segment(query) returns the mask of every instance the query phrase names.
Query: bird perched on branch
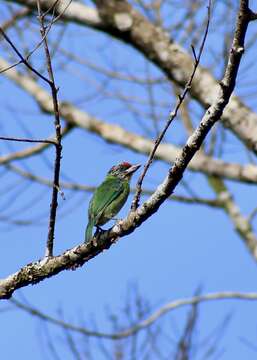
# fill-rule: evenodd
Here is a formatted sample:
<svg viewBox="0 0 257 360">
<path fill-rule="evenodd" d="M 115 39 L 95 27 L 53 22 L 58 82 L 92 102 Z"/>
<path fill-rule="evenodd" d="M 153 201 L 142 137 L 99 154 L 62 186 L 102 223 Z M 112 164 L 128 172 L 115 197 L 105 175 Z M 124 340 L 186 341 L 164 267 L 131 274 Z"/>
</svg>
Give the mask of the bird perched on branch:
<svg viewBox="0 0 257 360">
<path fill-rule="evenodd" d="M 85 242 L 88 242 L 92 237 L 92 233 L 94 225 L 98 228 L 106 223 L 110 220 L 114 218 L 121 209 L 125 203 L 128 197 L 130 190 L 130 180 L 132 176 L 135 172 L 141 166 L 140 164 L 132 165 L 126 161 L 112 167 L 107 174 L 106 178 L 103 182 L 95 191 L 89 205 L 88 214 L 88 224 L 86 230 L 85 238 Z"/>
</svg>

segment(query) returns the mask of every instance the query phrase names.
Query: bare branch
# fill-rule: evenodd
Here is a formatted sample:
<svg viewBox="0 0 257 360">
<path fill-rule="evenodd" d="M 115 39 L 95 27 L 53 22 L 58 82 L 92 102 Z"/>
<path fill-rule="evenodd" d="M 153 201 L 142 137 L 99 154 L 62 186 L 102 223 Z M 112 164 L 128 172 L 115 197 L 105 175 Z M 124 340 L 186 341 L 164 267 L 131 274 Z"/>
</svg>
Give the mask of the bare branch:
<svg viewBox="0 0 257 360">
<path fill-rule="evenodd" d="M 199 303 L 194 303 L 191 307 L 187 316 L 186 322 L 184 328 L 184 329 L 180 337 L 178 342 L 177 347 L 174 358 L 174 360 L 189 360 L 190 358 L 190 353 L 192 350 L 192 345 L 193 337 L 195 333 L 197 322 L 199 318 L 198 309 Z"/>
<path fill-rule="evenodd" d="M 42 144 L 35 146 L 19 151 L 6 155 L 0 157 L 0 165 L 8 164 L 10 162 L 15 160 L 19 160 L 31 157 L 36 155 L 47 149 L 50 145 L 55 144 L 55 139 L 51 137 L 50 138 L 43 142 Z M 67 134 L 73 129 L 72 125 L 68 124 L 62 131 L 62 136 L 66 135 Z"/>
<path fill-rule="evenodd" d="M 72 331 L 77 332 L 83 335 L 101 338 L 106 338 L 112 340 L 117 340 L 131 336 L 142 330 L 147 328 L 158 320 L 163 316 L 179 308 L 186 306 L 199 304 L 205 302 L 221 300 L 238 300 L 257 301 L 257 293 L 245 293 L 229 291 L 220 292 L 194 296 L 190 298 L 185 298 L 172 301 L 162 306 L 151 315 L 144 320 L 129 328 L 120 332 L 114 333 L 108 333 L 95 331 L 58 319 L 47 314 L 30 305 L 22 303 L 16 299 L 13 298 L 9 300 L 17 307 L 36 317 L 40 318 L 42 320 Z"/>
<path fill-rule="evenodd" d="M 105 32 L 131 45 L 153 62 L 173 81 L 181 87 L 184 87 L 189 78 L 193 64 L 193 60 L 189 54 L 183 49 L 163 30 L 151 23 L 133 8 L 125 1 L 123 1 L 124 7 L 123 12 L 131 25 L 127 28 L 125 34 L 122 25 L 119 20 L 118 11 L 113 1 L 109 0 L 106 5 L 104 1 L 99 1 L 99 7 L 101 10 L 101 17 L 96 9 L 77 2 L 74 0 L 69 7 L 63 14 L 61 18 L 63 21 L 74 22 L 83 26 L 88 26 Z M 223 125 L 231 130 L 250 149 L 256 153 L 257 149 L 256 141 L 257 135 L 257 115 L 236 96 L 232 96 L 229 103 L 224 112 L 222 118 Z M 196 99 L 206 108 L 210 106 L 217 95 L 219 90 L 219 84 L 209 72 L 204 68 L 199 67 L 190 91 L 192 97 Z M 27 6 L 31 9 L 36 9 L 36 0 L 7 0 Z M 69 1 L 63 0 L 56 5 L 56 13 L 61 13 Z M 55 0 L 49 0 L 43 3 L 46 10 L 55 3 Z M 249 8 L 246 15 L 251 22 L 251 12 Z"/>
<path fill-rule="evenodd" d="M 47 67 L 50 80 L 48 82 L 51 88 L 53 106 L 55 121 L 54 119 L 54 123 L 56 134 L 56 154 L 54 168 L 54 177 L 52 194 L 52 198 L 50 208 L 50 213 L 48 234 L 46 250 L 45 256 L 49 257 L 53 256 L 53 247 L 55 227 L 57 207 L 58 205 L 58 196 L 59 182 L 61 161 L 62 151 L 62 146 L 61 142 L 62 138 L 59 108 L 58 99 L 57 94 L 58 90 L 56 86 L 53 72 L 51 58 L 49 50 L 44 22 L 44 17 L 42 16 L 40 0 L 37 1 L 38 15 L 39 21 L 41 26 L 40 30 L 44 45 Z"/>
<path fill-rule="evenodd" d="M 10 65 L 7 67 L 0 70 L 0 74 L 6 72 L 11 69 L 22 63 L 22 60 L 18 61 L 15 63 L 11 65 Z"/>
<path fill-rule="evenodd" d="M 170 112 L 169 117 L 164 128 L 160 134 L 154 142 L 154 146 L 150 153 L 149 157 L 144 167 L 143 171 L 138 180 L 136 187 L 137 188 L 136 193 L 132 202 L 131 209 L 133 211 L 135 211 L 139 204 L 143 181 L 150 166 L 153 161 L 156 152 L 168 129 L 172 122 L 176 117 L 179 110 L 187 94 L 190 89 L 197 69 L 200 62 L 200 60 L 204 47 L 208 32 L 209 28 L 210 18 L 210 14 L 211 0 L 209 0 L 208 11 L 206 26 L 205 33 L 204 33 L 202 42 L 197 57 L 194 51 L 195 60 L 192 72 L 190 77 L 186 84 L 186 85 L 182 93 L 178 97 L 177 103 L 174 110 Z"/>
<path fill-rule="evenodd" d="M 72 126 L 77 126 L 100 136 L 108 142 L 115 143 L 123 146 L 134 151 L 148 155 L 153 148 L 154 144 L 151 140 L 125 130 L 119 126 L 107 123 L 94 117 L 71 104 L 67 102 L 59 103 L 60 115 Z M 190 170 L 242 182 L 253 183 L 257 183 L 257 166 L 252 164 L 242 165 L 235 163 L 230 163 L 198 153 L 191 161 L 188 166 Z M 36 81 L 29 77 L 21 74 L 14 69 L 12 69 L 4 74 L 30 94 L 37 102 L 43 112 L 53 114 L 52 98 L 43 88 L 38 85 Z M 169 164 L 175 161 L 182 149 L 166 142 L 159 145 L 155 155 L 155 160 L 161 160 Z M 0 68 L 10 65 L 4 60 L 0 58 Z"/>
<path fill-rule="evenodd" d="M 128 216 L 109 230 L 102 233 L 88 243 L 77 246 L 70 250 L 65 251 L 62 255 L 43 260 L 29 264 L 7 278 L 0 281 L 0 299 L 10 298 L 14 291 L 20 288 L 28 285 L 37 283 L 66 269 L 73 269 L 82 265 L 109 247 L 120 238 L 132 232 L 157 211 L 162 204 L 172 193 L 181 179 L 189 163 L 202 144 L 207 135 L 215 123 L 220 119 L 234 89 L 239 67 L 243 53 L 245 36 L 249 22 L 248 1 L 241 0 L 239 8 L 233 42 L 224 76 L 220 84 L 218 96 L 214 100 L 212 104 L 206 112 L 198 126 L 188 140 L 165 179 L 158 187 L 152 196 L 148 199 L 135 211 L 130 212 Z M 252 255 L 256 257 L 257 251 L 252 251 Z M 102 0 L 103 3 L 107 2 Z"/>
<path fill-rule="evenodd" d="M 224 183 L 221 179 L 214 177 L 210 177 L 209 182 L 220 200 L 223 202 L 223 207 L 225 211 L 233 223 L 236 230 L 240 236 L 243 240 L 246 246 L 256 259 L 257 257 L 257 238 L 252 227 L 250 222 L 247 218 L 242 215 L 238 206 Z"/>
<path fill-rule="evenodd" d="M 42 143 L 56 145 L 56 142 L 54 140 L 42 139 L 34 139 L 22 138 L 8 137 L 0 136 L 0 140 L 16 142 L 20 142 L 37 143 Z"/>
<path fill-rule="evenodd" d="M 1 26 L 2 30 L 5 31 L 9 28 L 13 26 L 17 21 L 18 20 L 23 18 L 31 14 L 31 9 L 27 8 L 25 8 L 15 12 L 12 16 L 12 18 L 4 22 Z"/>
<path fill-rule="evenodd" d="M 218 197 L 217 199 L 211 199 L 196 197 L 190 197 L 179 195 L 172 195 L 171 197 L 167 198 L 167 200 L 180 202 L 193 205 L 196 204 L 208 206 L 215 208 L 223 208 L 223 200 Z M 38 176 L 33 173 L 24 170 L 16 166 L 11 164 L 7 164 L 6 167 L 10 170 L 25 178 L 29 180 L 39 182 L 37 183 L 50 187 L 54 186 L 52 181 L 41 176 Z M 65 189 L 76 191 L 90 192 L 91 193 L 95 191 L 96 187 L 94 186 L 85 185 L 77 183 L 66 182 L 60 181 L 60 188 Z M 143 188 L 142 193 L 144 195 L 152 195 L 155 191 Z M 131 188 L 131 193 L 135 193 L 136 189 Z"/>
<path fill-rule="evenodd" d="M 20 58 L 20 62 L 18 62 L 14 65 L 12 65 L 9 69 L 11 68 L 20 63 L 22 63 L 30 70 L 34 73 L 40 78 L 44 81 L 48 83 L 50 86 L 50 83 L 48 79 L 43 75 L 36 70 L 33 66 L 31 66 L 29 62 L 25 59 L 21 53 L 13 43 L 1 27 L 0 28 L 0 33 L 9 44 L 14 51 L 18 56 Z M 4 71 L 7 71 L 8 69 L 4 69 Z"/>
</svg>

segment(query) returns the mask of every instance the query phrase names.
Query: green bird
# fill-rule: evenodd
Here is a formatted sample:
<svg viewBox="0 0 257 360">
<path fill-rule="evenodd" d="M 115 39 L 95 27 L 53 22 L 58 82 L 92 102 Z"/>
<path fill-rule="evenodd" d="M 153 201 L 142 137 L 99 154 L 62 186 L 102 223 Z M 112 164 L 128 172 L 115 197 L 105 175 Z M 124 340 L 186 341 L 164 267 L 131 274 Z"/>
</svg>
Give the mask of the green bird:
<svg viewBox="0 0 257 360">
<path fill-rule="evenodd" d="M 135 172 L 141 165 L 140 164 L 132 165 L 126 161 L 112 167 L 107 174 L 106 178 L 102 183 L 95 191 L 89 205 L 88 214 L 88 224 L 86 229 L 85 238 L 85 242 L 88 242 L 92 237 L 92 233 L 94 225 L 98 228 L 106 223 L 110 220 L 114 218 L 121 209 L 125 203 L 128 197 L 130 190 L 130 180 L 132 176 Z"/>
</svg>

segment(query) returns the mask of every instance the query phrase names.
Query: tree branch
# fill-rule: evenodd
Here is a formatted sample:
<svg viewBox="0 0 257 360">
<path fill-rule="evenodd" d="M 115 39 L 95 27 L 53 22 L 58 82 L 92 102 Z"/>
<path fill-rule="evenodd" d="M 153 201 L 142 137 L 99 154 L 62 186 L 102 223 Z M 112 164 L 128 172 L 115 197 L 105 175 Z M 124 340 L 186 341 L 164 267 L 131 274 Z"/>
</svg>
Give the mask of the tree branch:
<svg viewBox="0 0 257 360">
<path fill-rule="evenodd" d="M 236 27 L 233 42 L 224 76 L 221 83 L 218 95 L 203 117 L 199 125 L 190 137 L 164 180 L 150 198 L 145 201 L 136 211 L 130 212 L 128 216 L 109 230 L 102 233 L 88 243 L 80 245 L 66 251 L 61 255 L 44 260 L 38 261 L 27 265 L 15 273 L 0 281 L 0 299 L 10 298 L 14 291 L 30 284 L 34 284 L 46 278 L 54 275 L 65 269 L 73 269 L 82 265 L 112 245 L 119 238 L 131 233 L 145 221 L 155 213 L 166 199 L 171 195 L 175 188 L 182 178 L 183 174 L 192 158 L 199 149 L 208 133 L 216 122 L 220 119 L 234 89 L 237 75 L 244 48 L 244 40 L 249 22 L 248 10 L 248 1 L 241 0 L 237 18 Z M 256 255 L 257 251 L 253 251 L 253 255 Z"/>
<path fill-rule="evenodd" d="M 45 257 L 49 257 L 53 256 L 53 247 L 55 227 L 56 220 L 56 216 L 58 204 L 58 196 L 59 182 L 61 162 L 62 152 L 62 138 L 60 118 L 58 98 L 57 94 L 58 90 L 55 84 L 54 74 L 53 73 L 51 57 L 48 46 L 47 37 L 46 31 L 44 23 L 44 16 L 41 11 L 41 5 L 40 0 L 37 0 L 38 18 L 41 26 L 40 31 L 44 46 L 47 67 L 49 78 L 50 79 L 49 83 L 51 90 L 53 107 L 54 117 L 54 122 L 56 137 L 56 153 L 54 167 L 54 177 L 52 191 L 52 198 L 50 208 L 50 212 L 48 234 Z"/>
<path fill-rule="evenodd" d="M 10 163 L 11 161 L 24 159 L 39 154 L 50 146 L 50 145 L 55 144 L 55 139 L 51 136 L 50 138 L 43 142 L 42 144 L 28 148 L 25 149 L 20 151 L 14 152 L 10 154 L 6 155 L 0 157 L 0 165 L 2 165 Z M 68 124 L 62 131 L 62 136 L 63 136 L 67 134 L 73 129 L 72 125 Z M 28 142 L 35 142 L 32 140 Z M 41 142 L 41 141 L 42 140 L 38 141 Z"/>
<path fill-rule="evenodd" d="M 44 81 L 50 85 L 49 79 L 48 79 L 34 68 L 34 67 L 30 65 L 26 58 L 24 58 L 20 51 L 17 48 L 8 36 L 0 26 L 0 33 L 11 47 L 16 54 L 20 59 L 21 60 L 14 65 L 17 65 L 21 63 L 22 63 L 32 72 Z M 4 69 L 4 71 L 7 71 L 9 69 Z M 12 66 L 13 68 L 13 65 Z"/>
<path fill-rule="evenodd" d="M 56 5 L 56 14 L 62 13 L 61 20 L 69 22 L 73 22 L 83 26 L 88 26 L 106 33 L 132 46 L 162 70 L 168 77 L 172 81 L 183 88 L 188 80 L 195 60 L 163 30 L 138 13 L 128 2 L 124 1 L 122 6 L 116 7 L 116 1 L 110 0 L 98 2 L 98 10 L 74 1 L 70 5 L 68 9 L 63 13 L 64 7 L 67 6 L 68 0 L 63 0 Z M 257 146 L 256 142 L 257 134 L 257 115 L 236 96 L 232 96 L 228 105 L 222 116 L 222 121 L 223 125 L 232 131 L 248 148 L 257 154 Z M 206 110 L 217 96 L 219 91 L 219 85 L 216 79 L 205 68 L 199 67 L 189 94 L 198 101 Z M 7 0 L 27 6 L 31 9 L 36 9 L 36 0 Z M 45 11 L 54 4 L 56 0 L 48 0 L 43 3 Z M 251 21 L 253 16 L 249 8 L 245 16 Z"/>
<path fill-rule="evenodd" d="M 209 182 L 220 200 L 223 202 L 223 207 L 225 211 L 231 220 L 235 228 L 239 235 L 243 240 L 246 246 L 255 259 L 257 259 L 257 238 L 249 220 L 241 214 L 240 210 L 226 186 L 224 182 L 220 179 L 216 177 L 210 177 Z"/>
<path fill-rule="evenodd" d="M 182 203 L 194 205 L 203 205 L 221 209 L 224 206 L 222 198 L 217 197 L 216 199 L 212 199 L 196 197 L 190 197 L 179 195 L 171 195 L 167 200 L 180 202 Z M 40 184 L 50 187 L 53 187 L 53 182 L 45 177 L 38 176 L 33 173 L 24 170 L 18 167 L 11 164 L 7 164 L 6 167 L 11 171 L 12 171 L 26 179 L 37 182 Z M 76 191 L 90 192 L 91 193 L 95 191 L 96 187 L 82 184 L 69 182 L 65 182 L 61 181 L 60 186 L 61 189 L 66 189 Z M 143 188 L 142 193 L 144 195 L 151 195 L 155 192 L 152 190 Z M 136 189 L 131 188 L 131 193 L 135 193 Z"/>
<path fill-rule="evenodd" d="M 107 123 L 94 117 L 71 104 L 67 102 L 60 102 L 59 106 L 60 114 L 71 126 L 77 126 L 100 136 L 108 142 L 115 143 L 123 146 L 134 151 L 148 155 L 152 149 L 154 145 L 153 141 L 144 137 L 125 130 L 119 126 Z M 257 183 L 257 166 L 250 164 L 246 165 L 242 165 L 235 163 L 230 163 L 198 153 L 191 161 L 188 167 L 190 170 L 242 182 L 251 183 Z M 37 83 L 35 80 L 26 75 L 21 75 L 16 69 L 12 69 L 3 74 L 21 87 L 36 100 L 42 111 L 53 115 L 53 109 L 51 96 L 41 87 Z M 155 160 L 161 160 L 169 164 L 175 161 L 182 149 L 171 144 L 163 143 L 158 146 L 155 156 Z M 0 58 L 0 67 L 6 68 L 9 65 L 6 61 Z"/>
<path fill-rule="evenodd" d="M 16 299 L 13 298 L 9 301 L 12 303 L 18 308 L 44 321 L 46 321 L 62 328 L 76 332 L 86 336 L 116 340 L 122 339 L 134 335 L 140 331 L 149 327 L 163 316 L 177 309 L 185 306 L 198 304 L 205 302 L 220 300 L 238 300 L 257 301 L 257 293 L 245 293 L 229 291 L 212 293 L 203 295 L 199 295 L 189 298 L 180 299 L 172 301 L 162 306 L 146 319 L 129 328 L 117 333 L 108 333 L 91 330 L 85 327 L 76 325 L 54 317 L 44 313 L 33 306 L 22 303 Z"/>
<path fill-rule="evenodd" d="M 147 161 L 144 167 L 143 171 L 138 180 L 136 186 L 136 191 L 131 207 L 132 211 L 135 211 L 139 204 L 143 181 L 149 168 L 153 161 L 155 155 L 159 146 L 163 139 L 168 129 L 172 122 L 177 116 L 179 110 L 185 99 L 187 94 L 191 88 L 193 80 L 200 62 L 200 60 L 204 47 L 208 32 L 209 28 L 210 18 L 211 12 L 210 11 L 211 4 L 211 0 L 209 0 L 207 17 L 206 28 L 204 33 L 203 38 L 198 55 L 196 55 L 195 51 L 193 46 L 192 48 L 195 60 L 192 72 L 188 80 L 182 93 L 178 97 L 174 110 L 170 113 L 167 121 L 164 128 L 159 135 L 155 141 L 152 149 L 150 153 Z"/>
<path fill-rule="evenodd" d="M 54 140 L 42 139 L 38 139 L 20 138 L 10 137 L 0 136 L 0 140 L 16 142 L 20 142 L 37 143 L 42 143 L 56 145 L 56 142 Z"/>
</svg>

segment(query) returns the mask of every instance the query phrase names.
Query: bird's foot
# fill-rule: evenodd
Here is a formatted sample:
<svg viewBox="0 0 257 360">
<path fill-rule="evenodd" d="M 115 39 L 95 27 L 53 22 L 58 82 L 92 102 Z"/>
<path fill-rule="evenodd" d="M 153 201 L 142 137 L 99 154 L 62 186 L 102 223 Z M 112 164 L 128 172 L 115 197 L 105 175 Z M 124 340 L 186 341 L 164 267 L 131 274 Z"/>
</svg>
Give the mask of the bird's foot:
<svg viewBox="0 0 257 360">
<path fill-rule="evenodd" d="M 93 244 L 96 248 L 97 244 L 96 239 L 97 238 L 99 234 L 103 233 L 105 230 L 100 227 L 101 226 L 95 225 L 96 229 L 96 230 L 93 237 Z"/>
<path fill-rule="evenodd" d="M 105 230 L 100 227 L 101 226 L 96 225 L 96 229 L 95 236 L 99 234 L 100 233 L 104 232 Z"/>
</svg>

